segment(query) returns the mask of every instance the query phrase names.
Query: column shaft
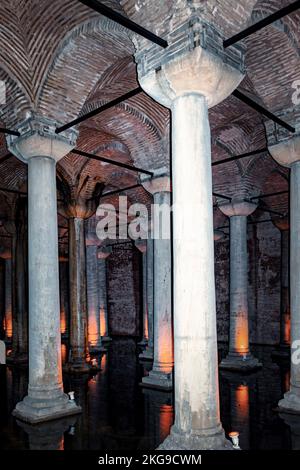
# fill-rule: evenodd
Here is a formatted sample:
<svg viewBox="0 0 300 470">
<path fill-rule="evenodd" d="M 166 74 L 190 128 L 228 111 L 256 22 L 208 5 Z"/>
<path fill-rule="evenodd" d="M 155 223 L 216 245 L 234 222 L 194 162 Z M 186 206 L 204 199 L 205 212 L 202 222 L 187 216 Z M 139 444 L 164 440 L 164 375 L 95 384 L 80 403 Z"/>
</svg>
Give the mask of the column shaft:
<svg viewBox="0 0 300 470">
<path fill-rule="evenodd" d="M 154 262 L 154 242 L 152 238 L 147 238 L 146 263 L 147 267 L 146 278 L 146 291 L 147 313 L 148 339 L 148 343 L 145 350 L 141 353 L 139 357 L 146 360 L 153 360 L 153 343 L 154 345 L 153 336 L 153 331 L 154 327 L 153 316 L 154 294 L 153 282 L 154 274 L 154 270 L 153 266 Z"/>
<path fill-rule="evenodd" d="M 70 293 L 70 348 L 71 352 L 70 359 L 70 368 L 75 371 L 86 371 L 88 368 L 87 359 L 88 355 L 87 342 L 87 296 L 86 273 L 85 231 L 84 226 L 84 219 L 75 217 L 69 219 L 69 271 Z"/>
<path fill-rule="evenodd" d="M 230 354 L 240 356 L 249 354 L 249 338 L 248 315 L 248 262 L 247 243 L 247 216 L 232 216 L 230 219 L 230 333 L 229 348 Z"/>
<path fill-rule="evenodd" d="M 280 342 L 281 346 L 288 347 L 290 346 L 290 303 L 289 280 L 289 243 L 290 233 L 287 229 L 281 232 L 281 319 L 280 338 Z"/>
<path fill-rule="evenodd" d="M 173 214 L 174 240 L 174 316 L 175 376 L 175 423 L 172 433 L 188 440 L 186 448 L 198 448 L 203 436 L 202 448 L 218 447 L 223 439 L 223 433 L 220 421 L 217 346 L 214 265 L 214 252 L 212 186 L 210 133 L 207 105 L 204 97 L 195 93 L 181 96 L 173 102 L 173 198 L 174 210 Z M 185 158 L 188 154 L 188 165 Z"/>
<path fill-rule="evenodd" d="M 67 396 L 63 393 L 61 355 L 59 295 L 58 245 L 56 195 L 56 167 L 54 159 L 42 157 L 29 158 L 28 165 L 28 211 L 29 275 L 29 377 L 28 396 L 15 407 L 14 415 L 29 422 L 43 421 L 78 412 L 76 405 L 70 403 Z"/>
<path fill-rule="evenodd" d="M 99 290 L 98 268 L 97 249 L 97 245 L 91 245 L 86 247 L 87 261 L 87 291 L 88 313 L 88 335 L 89 351 L 92 352 L 101 351 L 102 347 L 100 327 L 100 313 Z"/>
<path fill-rule="evenodd" d="M 110 340 L 108 329 L 108 314 L 107 291 L 107 287 L 106 264 L 106 259 L 102 258 L 98 258 L 98 274 L 99 296 L 100 322 L 100 333 L 103 341 L 107 341 Z"/>
<path fill-rule="evenodd" d="M 143 377 L 143 384 L 151 387 L 168 389 L 172 389 L 172 375 L 174 362 L 173 351 L 173 340 L 171 302 L 171 236 L 169 231 L 167 240 L 157 232 L 154 241 L 154 329 L 153 333 L 154 339 L 154 358 L 153 367 L 148 377 Z M 170 205 L 170 192 L 161 192 L 154 194 L 154 211 L 160 211 L 160 207 L 169 209 Z M 162 218 L 163 223 L 170 223 Z M 154 220 L 158 221 L 159 217 L 157 215 Z"/>
<path fill-rule="evenodd" d="M 5 264 L 5 336 L 7 341 L 11 341 L 12 339 L 12 259 L 6 259 Z"/>
</svg>

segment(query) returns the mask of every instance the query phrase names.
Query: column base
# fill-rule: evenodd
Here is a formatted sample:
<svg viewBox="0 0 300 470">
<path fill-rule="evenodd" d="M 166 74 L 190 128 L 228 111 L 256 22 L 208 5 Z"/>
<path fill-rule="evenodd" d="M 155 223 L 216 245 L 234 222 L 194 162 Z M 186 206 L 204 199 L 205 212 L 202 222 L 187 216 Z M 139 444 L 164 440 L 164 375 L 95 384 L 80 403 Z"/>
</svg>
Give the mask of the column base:
<svg viewBox="0 0 300 470">
<path fill-rule="evenodd" d="M 151 348 L 147 347 L 140 355 L 139 353 L 139 359 L 142 360 L 149 361 L 153 361 L 154 356 L 153 355 L 153 348 Z"/>
<path fill-rule="evenodd" d="M 112 338 L 108 336 L 104 336 L 102 337 L 101 338 L 102 342 L 108 342 L 112 341 Z"/>
<path fill-rule="evenodd" d="M 75 373 L 82 374 L 89 373 L 91 369 L 91 364 L 85 361 L 72 361 L 64 365 L 64 370 L 67 372 L 71 373 Z"/>
<path fill-rule="evenodd" d="M 145 377 L 143 377 L 141 385 L 144 387 L 149 388 L 155 389 L 159 390 L 170 391 L 173 389 L 173 383 L 172 372 L 171 374 L 167 374 L 163 372 L 157 371 L 152 371 L 154 370 L 150 371 L 149 375 Z"/>
<path fill-rule="evenodd" d="M 102 345 L 96 345 L 94 346 L 90 346 L 89 349 L 89 353 L 92 355 L 96 355 L 100 353 L 106 353 L 107 351 L 107 349 Z"/>
<path fill-rule="evenodd" d="M 234 450 L 232 445 L 230 441 L 225 438 L 225 434 L 223 429 L 221 425 L 214 430 L 207 430 L 207 433 L 203 432 L 203 434 L 188 434 L 179 432 L 174 425 L 171 429 L 171 433 L 165 440 L 158 448 L 158 450 L 167 450 L 165 451 L 174 450 L 187 450 L 191 451 L 196 450 Z"/>
<path fill-rule="evenodd" d="M 300 414 L 300 394 L 295 392 L 291 390 L 285 394 L 283 399 L 279 401 L 278 406 L 280 412 L 295 414 Z"/>
<path fill-rule="evenodd" d="M 252 372 L 253 370 L 260 369 L 263 365 L 250 353 L 243 356 L 233 354 L 229 353 L 226 358 L 223 359 L 219 365 L 220 369 L 235 371 L 240 372 Z"/>
<path fill-rule="evenodd" d="M 53 420 L 67 416 L 81 413 L 81 406 L 76 405 L 75 401 L 69 399 L 67 395 L 63 393 L 60 398 L 50 399 L 49 398 L 43 399 L 35 399 L 27 396 L 20 402 L 16 406 L 16 407 L 12 413 L 13 416 L 22 421 L 32 424 Z"/>
</svg>

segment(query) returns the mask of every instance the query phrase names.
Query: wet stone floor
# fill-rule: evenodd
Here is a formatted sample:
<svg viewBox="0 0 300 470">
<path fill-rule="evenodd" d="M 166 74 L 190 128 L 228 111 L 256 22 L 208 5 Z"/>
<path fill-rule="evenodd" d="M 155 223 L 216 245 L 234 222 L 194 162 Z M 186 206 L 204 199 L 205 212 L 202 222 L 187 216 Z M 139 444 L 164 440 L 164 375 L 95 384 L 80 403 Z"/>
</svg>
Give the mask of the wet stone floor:
<svg viewBox="0 0 300 470">
<path fill-rule="evenodd" d="M 81 415 L 36 426 L 30 426 L 16 421 L 11 415 L 14 405 L 26 395 L 27 385 L 27 369 L 14 366 L 0 366 L 0 448 L 10 450 L 41 449 L 117 451 L 146 451 L 155 449 L 168 434 L 174 418 L 172 393 L 144 389 L 139 385 L 150 364 L 140 363 L 138 359 L 139 347 L 133 338 L 114 338 L 108 347 L 108 351 L 101 359 L 101 371 L 90 376 L 75 376 L 64 374 L 64 384 L 66 392 L 75 391 L 75 399 L 81 406 L 83 411 Z M 235 431 L 240 432 L 240 444 L 242 449 L 300 449 L 300 417 L 279 415 L 276 410 L 276 405 L 289 385 L 289 370 L 287 362 L 272 358 L 272 347 L 255 347 L 252 352 L 264 363 L 263 369 L 255 374 L 247 375 L 240 375 L 236 373 L 220 372 L 221 419 L 226 432 Z M 62 353 L 65 361 L 68 348 L 63 344 Z M 222 358 L 226 352 L 225 347 L 220 346 L 219 354 Z"/>
</svg>

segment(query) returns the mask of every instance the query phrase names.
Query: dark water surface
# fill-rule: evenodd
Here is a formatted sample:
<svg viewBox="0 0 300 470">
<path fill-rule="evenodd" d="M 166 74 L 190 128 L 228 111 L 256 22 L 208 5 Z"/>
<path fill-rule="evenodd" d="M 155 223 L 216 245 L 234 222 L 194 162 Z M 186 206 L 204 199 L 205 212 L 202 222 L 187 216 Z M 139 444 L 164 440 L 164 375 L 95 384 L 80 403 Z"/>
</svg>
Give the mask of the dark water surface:
<svg viewBox="0 0 300 470">
<path fill-rule="evenodd" d="M 27 368 L 0 366 L 0 448 L 12 450 L 36 449 L 95 450 L 103 452 L 116 450 L 137 451 L 154 450 L 168 434 L 174 418 L 172 394 L 141 388 L 139 384 L 143 375 L 147 373 L 147 368 L 138 361 L 138 346 L 133 338 L 114 338 L 108 349 L 108 353 L 101 358 L 101 371 L 93 376 L 64 376 L 65 391 L 75 391 L 76 400 L 81 406 L 84 412 L 79 416 L 34 426 L 19 423 L 10 415 L 15 405 L 27 393 Z M 300 417 L 280 417 L 275 409 L 278 401 L 288 387 L 289 377 L 288 366 L 281 361 L 275 362 L 272 358 L 272 347 L 257 347 L 252 350 L 264 365 L 263 369 L 255 374 L 244 376 L 234 373 L 220 372 L 221 417 L 225 432 L 236 431 L 240 432 L 240 444 L 243 449 L 300 449 Z M 226 353 L 225 348 L 220 347 L 220 357 Z M 63 356 L 67 348 L 63 345 Z"/>
</svg>

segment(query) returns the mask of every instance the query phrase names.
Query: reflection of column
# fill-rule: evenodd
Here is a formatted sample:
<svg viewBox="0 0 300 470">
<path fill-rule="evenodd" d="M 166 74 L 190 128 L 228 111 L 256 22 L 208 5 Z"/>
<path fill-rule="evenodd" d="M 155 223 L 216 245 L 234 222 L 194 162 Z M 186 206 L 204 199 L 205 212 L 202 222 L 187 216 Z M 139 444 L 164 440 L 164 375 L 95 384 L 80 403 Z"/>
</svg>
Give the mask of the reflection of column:
<svg viewBox="0 0 300 470">
<path fill-rule="evenodd" d="M 99 295 L 100 327 L 100 331 L 103 342 L 112 340 L 109 336 L 108 310 L 107 295 L 107 275 L 106 271 L 107 267 L 106 260 L 112 252 L 112 247 L 103 247 L 99 248 L 98 253 L 98 275 Z"/>
<path fill-rule="evenodd" d="M 146 279 L 146 283 L 147 307 L 148 319 L 147 323 L 148 327 L 148 343 L 144 351 L 139 355 L 140 359 L 147 360 L 153 360 L 153 330 L 154 326 L 153 322 L 154 294 L 154 270 L 153 266 L 154 250 L 154 242 L 152 238 L 147 238 L 146 261 L 147 268 Z"/>
<path fill-rule="evenodd" d="M 300 354 L 296 352 L 299 348 L 300 330 L 300 293 L 299 289 L 300 281 L 300 182 L 300 135 L 298 134 L 289 139 L 285 139 L 281 142 L 277 142 L 269 148 L 270 153 L 278 163 L 291 168 L 290 181 L 290 280 L 291 322 L 291 373 L 290 390 L 284 395 L 284 399 L 279 402 L 279 408 L 284 412 L 300 413 L 300 363 L 297 358 Z"/>
<path fill-rule="evenodd" d="M 5 338 L 7 342 L 11 342 L 12 338 L 12 260 L 8 258 L 5 261 Z"/>
<path fill-rule="evenodd" d="M 87 295 L 88 317 L 88 337 L 89 351 L 93 353 L 102 351 L 106 351 L 102 345 L 100 327 L 100 309 L 99 290 L 98 263 L 97 252 L 98 248 L 96 244 L 91 244 L 87 241 L 86 251 L 87 259 Z"/>
<path fill-rule="evenodd" d="M 280 230 L 281 234 L 281 302 L 280 325 L 280 351 L 276 351 L 277 354 L 286 355 L 290 355 L 290 304 L 289 281 L 289 239 L 290 235 L 289 228 L 289 221 L 286 219 L 278 219 L 273 221 L 274 225 Z"/>
<path fill-rule="evenodd" d="M 28 395 L 15 406 L 14 415 L 20 419 L 32 423 L 40 422 L 58 418 L 67 415 L 78 413 L 81 410 L 64 395 L 62 379 L 59 292 L 58 247 L 56 177 L 56 162 L 71 150 L 75 144 L 73 131 L 67 131 L 64 136 L 55 136 L 56 123 L 43 119 L 39 121 L 30 118 L 19 127 L 20 137 L 9 136 L 9 150 L 28 165 L 28 235 L 29 311 L 29 378 Z"/>
<path fill-rule="evenodd" d="M 154 197 L 154 230 L 156 231 L 154 242 L 154 358 L 153 367 L 148 376 L 142 378 L 142 383 L 146 386 L 157 388 L 162 388 L 168 390 L 172 389 L 172 377 L 174 361 L 173 350 L 173 342 L 171 302 L 171 251 L 170 218 L 170 183 L 168 177 L 161 177 L 151 181 L 151 183 L 144 183 L 146 190 L 152 193 Z M 160 233 L 160 230 L 168 231 L 168 233 Z M 163 215 L 160 219 L 160 210 Z"/>
<path fill-rule="evenodd" d="M 155 449 L 164 441 L 169 434 L 174 420 L 174 409 L 172 401 L 172 394 L 160 391 L 148 389 L 144 389 L 143 391 L 145 406 L 145 445 L 147 449 Z"/>
<path fill-rule="evenodd" d="M 25 431 L 28 436 L 29 442 L 29 450 L 64 450 L 64 434 L 70 427 L 75 425 L 77 417 L 65 417 L 65 418 L 48 423 L 39 424 L 34 426 L 21 422 L 17 420 L 17 424 Z"/>
<path fill-rule="evenodd" d="M 249 326 L 248 303 L 248 263 L 247 240 L 247 218 L 257 207 L 255 204 L 243 201 L 238 201 L 219 205 L 220 210 L 230 218 L 230 323 L 229 346 L 229 352 L 226 358 L 221 362 L 220 367 L 224 369 L 237 370 L 253 370 L 262 366 L 252 355 L 249 348 Z"/>
<path fill-rule="evenodd" d="M 187 24 L 181 25 L 177 31 L 172 32 L 176 38 L 180 37 L 181 51 L 176 50 L 175 44 L 158 54 L 153 50 L 137 54 L 139 82 L 145 92 L 160 103 L 170 108 L 172 112 L 172 159 L 173 217 L 174 305 L 175 392 L 175 422 L 170 435 L 159 448 L 166 450 L 196 450 L 232 448 L 226 439 L 220 422 L 218 372 L 214 263 L 213 216 L 211 154 L 211 137 L 208 116 L 208 109 L 220 103 L 238 86 L 243 76 L 230 59 L 227 54 L 237 52 L 237 57 L 241 57 L 241 50 L 236 46 L 227 51 L 222 48 L 222 38 L 212 26 L 200 19 L 189 30 L 189 34 L 183 33 L 184 27 L 189 28 Z M 150 53 L 156 65 L 151 69 L 153 62 L 148 60 Z M 211 36 L 217 39 L 212 48 Z"/>
<path fill-rule="evenodd" d="M 248 450 L 250 446 L 250 424 L 249 419 L 250 405 L 250 401 L 249 386 L 245 380 L 240 383 L 234 383 L 234 381 L 231 381 L 231 402 L 230 406 L 231 416 L 231 431 L 238 431 L 240 435 L 240 447 L 244 450 Z"/>
<path fill-rule="evenodd" d="M 148 314 L 147 291 L 147 240 L 136 240 L 135 245 L 142 254 L 142 292 L 143 308 L 142 306 L 143 312 L 143 335 L 142 339 L 139 344 L 142 346 L 146 346 L 148 341 Z"/>
</svg>

